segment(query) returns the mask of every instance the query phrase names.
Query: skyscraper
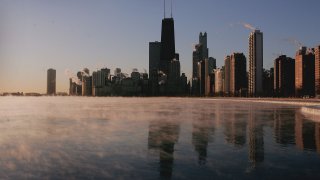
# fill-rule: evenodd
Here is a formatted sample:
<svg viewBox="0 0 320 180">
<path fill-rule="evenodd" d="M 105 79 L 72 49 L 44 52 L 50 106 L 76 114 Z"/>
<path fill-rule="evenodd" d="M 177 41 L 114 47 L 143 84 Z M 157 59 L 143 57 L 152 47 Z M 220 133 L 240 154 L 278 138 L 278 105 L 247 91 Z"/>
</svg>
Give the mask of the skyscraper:
<svg viewBox="0 0 320 180">
<path fill-rule="evenodd" d="M 55 95 L 56 93 L 56 71 L 55 69 L 51 69 L 51 68 L 47 70 L 47 95 Z"/>
<path fill-rule="evenodd" d="M 167 94 L 170 95 L 175 95 L 179 94 L 179 90 L 181 89 L 180 84 L 181 86 L 180 79 L 180 61 L 176 59 L 173 59 L 169 64 L 168 80 L 167 83 Z"/>
<path fill-rule="evenodd" d="M 203 61 L 198 62 L 198 70 L 199 76 L 198 74 L 200 87 L 200 95 L 203 96 L 208 96 L 210 92 L 210 88 L 209 73 L 209 69 L 208 67 L 209 63 L 208 59 L 201 60 Z"/>
<path fill-rule="evenodd" d="M 230 71 L 231 73 L 230 68 L 230 56 L 226 56 L 224 62 L 225 60 L 225 63 L 224 78 L 225 76 L 224 81 L 224 92 L 225 94 L 229 94 L 230 92 Z"/>
<path fill-rule="evenodd" d="M 221 69 L 216 69 L 214 70 L 215 82 L 215 86 L 214 84 L 215 88 L 215 94 L 221 94 L 223 91 L 223 70 Z"/>
<path fill-rule="evenodd" d="M 165 11 L 166 7 L 164 2 L 164 17 L 162 20 L 161 38 L 161 42 L 149 42 L 149 63 L 150 85 L 150 91 L 152 95 L 162 94 L 163 95 L 173 95 L 177 93 L 179 88 L 180 83 L 181 82 L 177 80 L 180 79 L 180 67 L 179 54 L 175 52 L 175 37 L 174 24 L 174 20 L 172 16 L 172 2 L 171 5 L 171 17 L 166 19 L 166 15 Z"/>
<path fill-rule="evenodd" d="M 209 57 L 208 60 L 208 69 L 209 73 L 213 73 L 213 70 L 216 69 L 216 59 L 212 57 Z"/>
<path fill-rule="evenodd" d="M 295 86 L 295 60 L 285 55 L 280 56 L 274 60 L 274 90 L 277 96 L 286 97 L 294 96 L 295 90 L 294 92 Z"/>
<path fill-rule="evenodd" d="M 242 53 L 233 53 L 230 57 L 230 93 L 233 95 L 240 95 L 240 92 L 247 88 L 246 81 L 246 58 L 244 54 Z"/>
<path fill-rule="evenodd" d="M 93 72 L 92 77 L 93 86 L 97 88 L 100 88 L 105 85 L 107 74 L 106 75 L 105 71 L 97 70 L 99 71 Z"/>
<path fill-rule="evenodd" d="M 92 96 L 92 76 L 86 75 L 81 78 L 83 78 L 82 81 L 82 96 Z"/>
<path fill-rule="evenodd" d="M 296 52 L 295 67 L 295 86 L 296 96 L 314 96 L 315 94 L 315 57 L 314 50 L 312 49 L 307 49 L 306 47 L 302 47 Z"/>
<path fill-rule="evenodd" d="M 320 45 L 316 47 L 315 48 L 315 92 L 317 97 L 319 97 L 320 95 Z"/>
<path fill-rule="evenodd" d="M 174 79 L 179 79 L 180 75 L 176 75 L 176 73 L 180 73 L 180 69 L 179 55 L 175 51 L 175 43 L 174 24 L 174 20 L 172 17 L 172 12 L 170 18 L 166 18 L 166 14 L 164 10 L 164 17 L 162 20 L 161 38 L 161 42 L 149 42 L 149 70 L 151 87 L 150 91 L 152 95 L 156 95 L 159 91 L 160 94 L 171 92 L 176 88 L 172 88 L 177 84 Z M 170 68 L 172 73 L 170 76 Z M 171 86 L 167 86 L 168 83 Z M 172 6 L 170 10 L 172 11 Z M 176 70 L 177 67 L 179 70 Z M 159 86 L 161 83 L 161 87 Z M 164 8 L 165 11 L 165 5 Z"/>
<path fill-rule="evenodd" d="M 249 36 L 249 70 L 248 83 L 248 87 L 249 95 L 252 96 L 256 96 L 262 94 L 263 90 L 262 86 L 263 80 L 263 34 L 260 30 L 256 30 L 252 32 L 251 32 Z"/>
<path fill-rule="evenodd" d="M 180 77 L 180 64 L 179 60 L 174 59 L 170 62 L 169 67 L 169 74 L 168 78 L 169 82 L 170 80 L 174 81 L 178 81 Z"/>
<path fill-rule="evenodd" d="M 216 69 L 216 59 L 212 57 L 209 57 L 208 60 L 208 79 L 206 81 L 206 95 L 210 95 L 213 96 L 214 94 L 214 88 L 215 80 L 214 73 L 214 69 Z"/>
<path fill-rule="evenodd" d="M 202 32 L 200 32 L 199 37 L 199 42 L 196 46 L 195 44 L 195 48 L 193 52 L 193 78 L 198 78 L 199 73 L 198 72 L 198 62 L 202 61 L 203 60 L 208 59 L 208 55 L 207 40 L 207 34 L 205 31 L 204 35 Z M 213 59 L 212 57 L 211 61 Z"/>
<path fill-rule="evenodd" d="M 156 41 L 154 42 L 150 42 L 149 45 L 149 72 L 150 76 L 152 72 L 153 73 L 156 69 L 157 72 L 159 70 L 160 58 L 161 46 L 161 42 Z"/>
<path fill-rule="evenodd" d="M 84 68 L 81 73 L 82 73 L 82 89 L 81 93 L 82 91 L 82 96 L 92 96 L 92 76 L 90 76 L 90 72 L 88 68 Z"/>
<path fill-rule="evenodd" d="M 210 85 L 214 86 L 214 75 L 213 71 L 216 67 L 216 61 L 213 57 L 209 57 L 209 50 L 207 46 L 207 34 L 205 31 L 204 33 L 200 32 L 199 36 L 199 40 L 198 44 L 195 45 L 193 52 L 192 63 L 193 67 L 192 74 L 192 94 L 197 95 L 208 95 L 213 93 L 213 89 Z M 203 77 L 200 76 L 203 75 Z M 202 72 L 199 71 L 201 70 Z M 207 78 L 210 77 L 212 78 Z"/>
<path fill-rule="evenodd" d="M 104 80 L 108 80 L 109 79 L 111 70 L 108 68 L 102 68 L 101 71 L 106 74 L 106 78 L 105 76 L 106 79 Z"/>
<path fill-rule="evenodd" d="M 207 34 L 205 31 L 202 35 L 202 32 L 200 32 L 199 37 L 199 44 L 203 45 L 202 46 L 202 48 L 201 55 L 202 53 L 202 58 L 207 59 L 209 55 L 209 51 L 207 47 Z"/>
<path fill-rule="evenodd" d="M 103 91 L 106 85 L 106 81 L 108 76 L 108 71 L 110 74 L 110 69 L 106 68 L 105 68 L 92 73 L 92 96 L 101 96 L 106 93 L 103 92 Z"/>
<path fill-rule="evenodd" d="M 201 44 L 197 44 L 196 46 L 195 44 L 195 48 L 193 52 L 192 62 L 193 68 L 192 77 L 195 78 L 199 78 L 198 75 L 199 75 L 198 70 L 198 63 L 203 59 L 201 51 L 202 51 L 202 46 Z"/>
<path fill-rule="evenodd" d="M 162 21 L 161 41 L 160 61 L 160 70 L 166 74 L 168 74 L 169 70 L 169 63 L 174 59 L 176 55 L 175 50 L 175 44 L 174 25 L 174 19 L 172 18 L 164 18 Z"/>
</svg>

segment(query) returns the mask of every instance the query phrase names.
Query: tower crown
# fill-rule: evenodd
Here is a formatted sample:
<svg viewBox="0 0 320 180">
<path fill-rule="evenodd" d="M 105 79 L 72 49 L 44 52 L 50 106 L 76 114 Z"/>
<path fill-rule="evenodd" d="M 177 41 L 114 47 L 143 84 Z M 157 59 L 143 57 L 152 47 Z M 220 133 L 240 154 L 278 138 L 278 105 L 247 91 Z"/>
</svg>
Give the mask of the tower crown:
<svg viewBox="0 0 320 180">
<path fill-rule="evenodd" d="M 172 19 L 173 15 L 173 7 L 172 9 L 173 4 L 173 0 L 170 0 L 171 6 L 170 7 L 170 11 L 171 13 L 170 14 Z M 166 18 L 166 0 L 164 0 L 164 18 Z"/>
</svg>

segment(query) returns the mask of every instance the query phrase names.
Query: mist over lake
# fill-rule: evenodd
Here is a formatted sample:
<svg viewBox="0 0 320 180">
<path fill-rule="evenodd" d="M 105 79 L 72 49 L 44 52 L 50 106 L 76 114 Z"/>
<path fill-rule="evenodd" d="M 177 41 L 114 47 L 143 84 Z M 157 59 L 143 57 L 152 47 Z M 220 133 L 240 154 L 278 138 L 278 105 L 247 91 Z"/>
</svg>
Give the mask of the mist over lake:
<svg viewBox="0 0 320 180">
<path fill-rule="evenodd" d="M 132 98 L 110 97 L 103 98 L 85 97 L 0 97 L 0 179 L 159 179 L 163 178 L 182 179 L 268 179 L 281 177 L 291 179 L 301 178 L 308 179 L 320 179 L 320 123 L 313 122 L 302 114 L 300 106 L 284 105 L 250 102 L 238 102 L 220 99 L 186 98 Z"/>
</svg>

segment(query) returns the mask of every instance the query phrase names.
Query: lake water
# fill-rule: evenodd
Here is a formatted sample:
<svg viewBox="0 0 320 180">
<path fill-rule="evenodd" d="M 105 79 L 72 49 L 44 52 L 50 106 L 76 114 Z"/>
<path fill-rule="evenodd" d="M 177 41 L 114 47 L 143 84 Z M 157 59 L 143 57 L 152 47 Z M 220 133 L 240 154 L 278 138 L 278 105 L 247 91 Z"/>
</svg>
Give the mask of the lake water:
<svg viewBox="0 0 320 180">
<path fill-rule="evenodd" d="M 315 123 L 302 115 L 299 106 L 279 105 L 262 103 L 236 102 L 224 100 L 177 98 L 106 98 L 64 97 L 0 97 L 0 179 L 162 179 L 273 179 L 320 179 L 320 123 Z"/>
</svg>

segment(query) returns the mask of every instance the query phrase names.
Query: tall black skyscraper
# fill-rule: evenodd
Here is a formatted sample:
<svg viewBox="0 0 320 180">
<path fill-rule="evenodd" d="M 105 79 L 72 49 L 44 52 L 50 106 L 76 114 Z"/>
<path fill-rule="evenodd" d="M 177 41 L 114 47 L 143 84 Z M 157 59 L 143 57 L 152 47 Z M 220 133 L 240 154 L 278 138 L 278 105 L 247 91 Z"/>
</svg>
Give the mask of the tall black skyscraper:
<svg viewBox="0 0 320 180">
<path fill-rule="evenodd" d="M 174 20 L 171 16 L 171 18 L 164 18 L 162 21 L 161 41 L 161 47 L 160 70 L 166 74 L 168 75 L 169 69 L 169 63 L 174 59 L 176 55 L 175 50 L 175 44 L 174 25 Z"/>
<path fill-rule="evenodd" d="M 56 71 L 55 69 L 51 69 L 51 68 L 47 70 L 47 95 L 55 95 L 56 93 Z"/>
<path fill-rule="evenodd" d="M 164 95 L 174 95 L 179 93 L 181 89 L 180 74 L 180 67 L 179 54 L 175 52 L 175 39 L 174 24 L 174 20 L 172 16 L 172 1 L 171 4 L 171 17 L 167 19 L 165 11 L 166 7 L 164 2 L 164 17 L 162 20 L 161 38 L 161 42 L 149 42 L 149 70 L 151 85 L 151 94 L 154 95 L 158 93 Z"/>
<path fill-rule="evenodd" d="M 155 71 L 157 72 L 159 69 L 160 58 L 161 46 L 161 42 L 155 41 L 157 42 L 149 42 L 149 75 L 150 75 Z"/>
</svg>

